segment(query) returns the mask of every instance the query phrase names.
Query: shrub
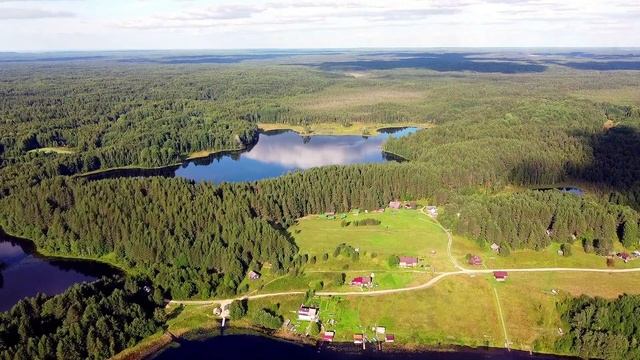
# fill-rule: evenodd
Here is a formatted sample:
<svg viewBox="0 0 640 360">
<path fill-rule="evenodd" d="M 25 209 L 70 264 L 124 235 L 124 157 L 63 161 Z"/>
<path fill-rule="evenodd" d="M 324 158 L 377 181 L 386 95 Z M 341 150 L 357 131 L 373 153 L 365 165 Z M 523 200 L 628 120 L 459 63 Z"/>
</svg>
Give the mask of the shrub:
<svg viewBox="0 0 640 360">
<path fill-rule="evenodd" d="M 398 256 L 392 255 L 388 257 L 388 265 L 391 267 L 396 267 L 398 266 L 400 261 Z"/>
<path fill-rule="evenodd" d="M 252 320 L 255 325 L 268 329 L 276 330 L 280 328 L 283 324 L 283 320 L 281 316 L 272 313 L 268 310 L 263 308 L 255 312 L 252 317 Z"/>
<path fill-rule="evenodd" d="M 318 322 L 311 322 L 309 328 L 309 334 L 312 336 L 318 336 L 321 330 L 321 324 Z"/>
<path fill-rule="evenodd" d="M 341 227 L 346 227 L 350 225 L 350 222 L 346 220 L 342 220 L 341 223 Z"/>
<path fill-rule="evenodd" d="M 561 246 L 561 249 L 563 253 L 563 256 L 568 257 L 572 255 L 572 249 L 571 244 L 567 243 L 563 243 Z"/>
<path fill-rule="evenodd" d="M 346 274 L 344 273 L 338 273 L 334 274 L 332 281 L 333 284 L 337 286 L 340 286 L 344 284 L 346 279 Z"/>
<path fill-rule="evenodd" d="M 247 301 L 245 300 L 237 300 L 232 302 L 229 306 L 229 315 L 232 320 L 237 320 L 242 318 L 246 315 L 247 311 Z"/>
<path fill-rule="evenodd" d="M 353 222 L 354 226 L 363 226 L 376 225 L 380 225 L 381 223 L 381 221 L 376 219 L 368 218 L 360 220 L 358 220 Z"/>
<path fill-rule="evenodd" d="M 322 257 L 323 262 L 324 261 L 328 261 L 329 258 L 329 254 L 328 253 L 324 253 Z"/>
</svg>

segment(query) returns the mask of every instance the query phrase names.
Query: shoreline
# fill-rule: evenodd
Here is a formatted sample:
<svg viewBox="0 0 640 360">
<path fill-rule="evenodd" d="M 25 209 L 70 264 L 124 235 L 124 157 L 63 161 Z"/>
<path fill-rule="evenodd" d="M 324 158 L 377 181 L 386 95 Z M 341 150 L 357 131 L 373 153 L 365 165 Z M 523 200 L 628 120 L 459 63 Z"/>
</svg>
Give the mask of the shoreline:
<svg viewBox="0 0 640 360">
<path fill-rule="evenodd" d="M 575 355 L 519 349 L 510 349 L 502 347 L 480 346 L 476 347 L 454 344 L 422 345 L 409 345 L 395 342 L 391 345 L 386 345 L 385 350 L 376 350 L 372 343 L 368 343 L 371 347 L 364 352 L 357 346 L 350 342 L 332 342 L 328 343 L 315 339 L 292 335 L 281 330 L 277 330 L 273 332 L 250 326 L 235 326 L 224 329 L 218 327 L 196 328 L 189 330 L 184 329 L 173 333 L 167 332 L 160 334 L 155 334 L 150 337 L 148 342 L 142 341 L 138 344 L 115 355 L 112 359 L 117 360 L 139 360 L 150 359 L 170 348 L 171 344 L 182 341 L 203 342 L 226 336 L 249 336 L 262 337 L 274 342 L 287 343 L 293 345 L 307 348 L 311 350 L 316 349 L 319 353 L 321 348 L 325 351 L 339 355 L 355 354 L 359 355 L 374 354 L 396 356 L 408 355 L 423 356 L 437 354 L 456 353 L 463 355 L 469 353 L 485 354 L 500 353 L 516 353 L 529 356 L 551 357 L 561 359 L 576 359 Z"/>
<path fill-rule="evenodd" d="M 181 161 L 172 163 L 167 165 L 155 166 L 152 167 L 131 165 L 99 169 L 87 172 L 71 175 L 72 178 L 88 178 L 95 176 L 103 175 L 111 172 L 124 171 L 158 171 L 167 170 L 173 167 L 177 167 L 182 166 L 190 162 L 208 158 L 212 156 L 241 152 L 246 150 L 257 144 L 257 137 L 251 143 L 238 148 L 215 150 L 203 150 L 194 152 L 190 154 Z M 377 134 L 366 135 L 355 133 L 347 133 L 343 134 L 337 133 L 307 133 L 296 130 L 295 125 L 284 125 L 277 127 L 265 129 L 258 125 L 258 134 L 279 131 L 292 131 L 301 136 L 374 136 L 381 134 L 380 130 L 387 129 L 398 129 L 412 127 L 422 130 L 430 127 L 423 124 L 417 124 L 412 124 L 385 125 L 373 128 Z M 411 161 L 401 155 L 385 150 L 384 147 L 380 151 L 400 158 L 404 161 Z"/>
<path fill-rule="evenodd" d="M 422 123 L 423 124 L 417 123 L 379 124 L 373 124 L 374 126 L 370 129 L 375 133 L 369 134 L 363 134 L 362 131 L 348 131 L 354 129 L 362 130 L 361 128 L 353 127 L 345 127 L 341 125 L 343 129 L 348 130 L 343 133 L 324 129 L 319 130 L 319 132 L 311 131 L 313 132 L 305 132 L 303 126 L 297 125 L 274 123 L 257 123 L 258 128 L 261 132 L 278 131 L 282 131 L 287 130 L 292 131 L 302 136 L 374 136 L 381 133 L 380 130 L 387 129 L 396 129 L 413 127 L 421 130 L 433 127 L 433 125 Z M 360 126 L 366 123 L 358 123 Z"/>
<path fill-rule="evenodd" d="M 27 254 L 53 261 L 59 260 L 66 261 L 74 261 L 92 263 L 97 263 L 108 267 L 114 271 L 120 273 L 120 275 L 131 275 L 136 273 L 115 262 L 109 261 L 103 258 L 74 255 L 63 255 L 51 253 L 39 248 L 35 242 L 29 238 L 6 231 L 6 227 L 2 224 L 0 224 L 0 236 L 5 236 L 11 238 L 4 241 L 14 241 L 19 243 L 23 249 Z"/>
</svg>

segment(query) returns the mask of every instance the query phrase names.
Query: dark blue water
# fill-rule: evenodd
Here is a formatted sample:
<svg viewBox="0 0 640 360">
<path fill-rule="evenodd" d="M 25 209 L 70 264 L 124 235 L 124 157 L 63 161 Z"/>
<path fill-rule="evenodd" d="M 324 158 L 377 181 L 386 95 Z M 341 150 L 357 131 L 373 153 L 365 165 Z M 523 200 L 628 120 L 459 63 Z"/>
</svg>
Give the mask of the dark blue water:
<svg viewBox="0 0 640 360">
<path fill-rule="evenodd" d="M 537 354 L 531 355 L 527 352 L 511 351 L 504 349 L 478 349 L 459 347 L 454 348 L 449 351 L 434 351 L 402 352 L 398 349 L 384 344 L 382 351 L 376 351 L 374 344 L 370 344 L 364 352 L 360 345 L 346 344 L 338 344 L 324 345 L 320 348 L 313 346 L 299 344 L 270 338 L 265 336 L 236 334 L 236 335 L 217 336 L 201 340 L 179 340 L 151 358 L 155 360 L 193 359 L 250 359 L 254 360 L 289 359 L 322 360 L 327 359 L 360 359 L 409 360 L 428 359 L 441 360 L 486 359 L 496 360 L 511 359 L 530 359 L 539 360 L 568 358 Z"/>
<path fill-rule="evenodd" d="M 116 274 L 116 270 L 106 265 L 97 262 L 74 260 L 65 260 L 43 257 L 36 254 L 33 247 L 29 242 L 6 235 L 0 232 L 0 261 L 3 265 L 0 271 L 0 311 L 8 310 L 23 298 L 33 296 L 40 292 L 50 295 L 54 295 L 64 292 L 67 288 L 76 283 L 93 281 L 102 276 Z"/>
<path fill-rule="evenodd" d="M 416 132 L 418 128 L 402 128 L 398 129 L 386 129 L 374 136 L 365 137 L 361 136 L 302 136 L 292 131 L 282 131 L 261 133 L 256 144 L 246 151 L 235 153 L 214 155 L 204 159 L 191 161 L 177 168 L 174 175 L 198 181 L 210 181 L 215 183 L 230 182 L 251 181 L 275 177 L 297 170 L 301 170 L 328 165 L 342 165 L 364 163 L 376 163 L 397 159 L 381 151 L 385 140 L 390 137 L 400 137 Z"/>
</svg>

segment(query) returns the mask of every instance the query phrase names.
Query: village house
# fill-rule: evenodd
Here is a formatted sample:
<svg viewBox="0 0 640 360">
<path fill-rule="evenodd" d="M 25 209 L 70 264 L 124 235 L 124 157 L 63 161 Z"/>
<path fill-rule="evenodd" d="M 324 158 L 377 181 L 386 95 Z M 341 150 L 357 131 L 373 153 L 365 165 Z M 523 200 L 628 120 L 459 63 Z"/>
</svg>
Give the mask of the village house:
<svg viewBox="0 0 640 360">
<path fill-rule="evenodd" d="M 257 272 L 253 271 L 250 271 L 248 274 L 250 280 L 255 280 L 259 279 L 261 275 Z"/>
<path fill-rule="evenodd" d="M 310 321 L 314 322 L 318 321 L 319 311 L 319 309 L 312 307 L 301 305 L 297 313 L 298 315 L 298 320 L 303 321 Z"/>
<path fill-rule="evenodd" d="M 399 267 L 403 268 L 416 267 L 418 264 L 418 259 L 414 257 L 402 256 L 400 257 L 399 258 Z"/>
<path fill-rule="evenodd" d="M 354 334 L 353 337 L 353 343 L 356 344 L 363 344 L 364 340 L 364 335 L 362 334 Z"/>
<path fill-rule="evenodd" d="M 494 271 L 493 274 L 496 281 L 500 282 L 504 282 L 508 277 L 508 273 L 505 271 Z"/>
<path fill-rule="evenodd" d="M 468 263 L 471 265 L 477 266 L 482 265 L 482 261 L 480 257 L 476 255 L 473 255 L 469 257 Z"/>
<path fill-rule="evenodd" d="M 492 243 L 490 247 L 492 251 L 496 252 L 497 254 L 500 250 L 500 246 L 498 244 L 494 243 Z"/>
<path fill-rule="evenodd" d="M 396 209 L 400 209 L 401 205 L 401 202 L 399 201 L 391 201 L 388 206 L 389 208 Z"/>
<path fill-rule="evenodd" d="M 335 336 L 335 332 L 333 331 L 325 331 L 323 335 L 322 340 L 326 342 L 333 342 L 334 336 Z"/>
<path fill-rule="evenodd" d="M 365 276 L 360 276 L 362 277 L 357 277 L 353 279 L 352 278 L 351 285 L 354 286 L 367 287 L 371 287 L 372 283 L 372 281 L 371 277 Z"/>
</svg>

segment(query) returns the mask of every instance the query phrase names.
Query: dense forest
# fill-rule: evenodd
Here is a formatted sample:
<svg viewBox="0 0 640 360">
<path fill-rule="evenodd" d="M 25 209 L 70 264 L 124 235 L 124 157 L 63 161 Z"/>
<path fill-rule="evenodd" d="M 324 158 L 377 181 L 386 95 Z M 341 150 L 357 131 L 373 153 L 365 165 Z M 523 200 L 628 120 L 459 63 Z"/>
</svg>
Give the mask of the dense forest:
<svg viewBox="0 0 640 360">
<path fill-rule="evenodd" d="M 569 331 L 557 341 L 558 350 L 578 354 L 584 358 L 619 359 L 640 359 L 640 296 L 636 295 L 623 295 L 616 299 L 593 298 L 585 296 L 570 298 L 559 304 L 562 314 L 562 320 L 569 327 Z"/>
<path fill-rule="evenodd" d="M 34 297 L 21 300 L 9 311 L 0 313 L 0 358 L 8 360 L 29 359 L 106 359 L 161 329 L 164 324 L 165 316 L 161 308 L 162 300 L 155 302 L 145 289 L 145 284 L 130 278 L 126 280 L 104 278 L 90 284 L 76 284 L 61 294 L 51 297 L 40 294 Z"/>
<path fill-rule="evenodd" d="M 629 207 L 598 202 L 573 194 L 563 193 L 557 189 L 544 191 L 530 191 L 492 196 L 481 194 L 453 196 L 445 206 L 446 210 L 441 218 L 442 222 L 459 233 L 464 234 L 484 243 L 498 243 L 502 248 L 519 249 L 526 248 L 543 249 L 553 241 L 564 243 L 577 243 L 588 252 L 595 252 L 602 255 L 608 255 L 613 249 L 614 242 L 619 242 L 630 248 L 638 246 L 638 213 Z"/>
</svg>

